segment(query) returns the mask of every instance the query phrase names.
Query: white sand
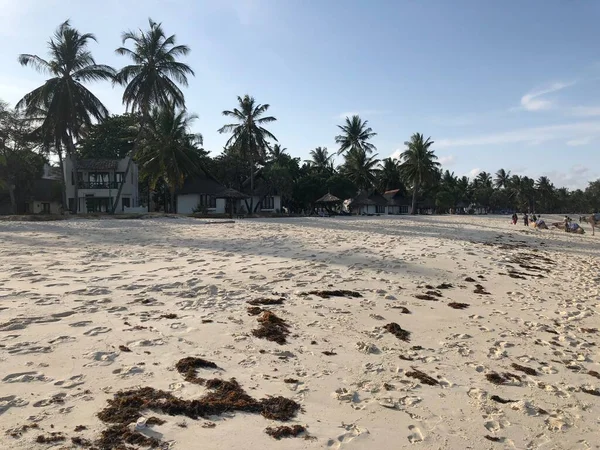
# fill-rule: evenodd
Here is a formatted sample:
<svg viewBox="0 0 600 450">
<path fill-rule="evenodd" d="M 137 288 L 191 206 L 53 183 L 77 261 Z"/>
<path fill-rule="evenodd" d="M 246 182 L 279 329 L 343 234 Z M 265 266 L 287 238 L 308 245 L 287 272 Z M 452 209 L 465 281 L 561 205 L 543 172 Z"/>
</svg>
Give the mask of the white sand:
<svg viewBox="0 0 600 450">
<path fill-rule="evenodd" d="M 67 440 L 54 448 L 72 448 L 70 438 L 78 435 L 94 441 L 106 426 L 95 416 L 118 390 L 146 386 L 167 390 L 184 399 L 199 398 L 207 389 L 184 381 L 173 365 L 184 356 L 199 356 L 214 362 L 224 370 L 199 370 L 202 377 L 234 378 L 256 399 L 279 394 L 301 403 L 303 410 L 290 424 L 304 424 L 315 441 L 296 438 L 277 441 L 265 434 L 265 427 L 282 425 L 258 415 L 235 413 L 209 419 L 216 424 L 147 412 L 167 421 L 144 430 L 179 449 L 285 448 L 422 449 L 511 448 L 577 449 L 600 448 L 600 398 L 580 389 L 600 392 L 600 380 L 587 372 L 600 372 L 600 311 L 600 235 L 572 235 L 557 230 L 539 231 L 509 224 L 509 218 L 475 217 L 403 217 L 395 218 L 328 218 L 242 221 L 234 224 L 206 225 L 192 219 L 116 220 L 76 220 L 41 223 L 0 223 L 0 448 L 48 448 L 48 444 L 35 444 L 37 436 L 62 431 Z M 286 297 L 284 305 L 269 307 L 292 326 L 287 345 L 280 345 L 252 336 L 258 317 L 247 315 L 247 299 Z M 297 294 L 314 289 L 347 289 L 360 292 L 364 298 L 322 298 Z M 550 272 L 519 267 L 510 258 L 541 254 L 555 262 L 528 261 Z M 417 300 L 416 296 L 445 281 L 452 284 L 437 301 Z M 399 340 L 382 327 L 393 321 L 412 333 L 410 343 Z M 406 375 L 414 366 L 440 382 L 432 387 Z M 519 374 L 502 386 L 493 384 L 485 378 L 491 372 Z M 14 438 L 4 432 L 34 422 L 41 427 Z M 473 276 L 491 295 L 474 294 L 475 284 L 464 279 Z M 528 375 L 510 367 L 514 362 L 536 370 L 537 375 Z M 523 275 L 525 279 L 506 276 L 508 264 Z M 448 302 L 469 303 L 468 309 L 451 309 Z M 490 398 L 494 395 L 516 402 L 498 403 Z M 82 433 L 73 432 L 76 425 L 88 426 Z M 499 244 L 527 245 L 514 250 Z M 167 313 L 177 313 L 177 319 L 160 318 Z M 299 379 L 299 384 L 283 383 L 286 378 Z M 501 439 L 497 444 L 485 439 L 485 435 Z M 412 314 L 401 314 L 399 306 L 407 307 Z M 131 348 L 131 352 L 119 351 L 120 344 Z"/>
</svg>

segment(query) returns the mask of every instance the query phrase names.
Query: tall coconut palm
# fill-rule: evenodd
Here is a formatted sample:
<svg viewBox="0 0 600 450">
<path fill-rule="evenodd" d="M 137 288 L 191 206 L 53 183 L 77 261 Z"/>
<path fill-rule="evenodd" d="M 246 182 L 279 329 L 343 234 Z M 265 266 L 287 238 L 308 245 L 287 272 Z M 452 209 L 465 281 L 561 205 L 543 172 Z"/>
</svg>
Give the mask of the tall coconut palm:
<svg viewBox="0 0 600 450">
<path fill-rule="evenodd" d="M 496 172 L 496 176 L 494 181 L 494 185 L 497 189 L 501 189 L 501 188 L 505 189 L 509 187 L 511 176 L 511 172 L 501 168 Z"/>
<path fill-rule="evenodd" d="M 405 142 L 406 150 L 400 155 L 401 163 L 400 168 L 403 176 L 406 182 L 412 185 L 413 193 L 411 214 L 416 214 L 416 204 L 418 192 L 422 184 L 430 179 L 436 173 L 437 169 L 440 165 L 437 161 L 437 157 L 434 152 L 430 148 L 434 143 L 429 136 L 426 140 L 423 135 L 419 133 L 415 133 L 411 137 L 410 141 Z"/>
<path fill-rule="evenodd" d="M 197 116 L 187 114 L 183 109 L 177 109 L 173 104 L 168 107 L 154 107 L 147 120 L 147 129 L 144 142 L 136 158 L 142 174 L 147 180 L 151 189 L 154 189 L 161 177 L 169 189 L 172 209 L 174 205 L 174 194 L 176 189 L 182 185 L 187 176 L 198 175 L 202 173 L 202 163 L 201 158 L 204 153 L 199 147 L 202 143 L 202 135 L 191 133 L 190 128 Z"/>
<path fill-rule="evenodd" d="M 289 157 L 287 153 L 287 148 L 282 148 L 280 144 L 274 144 L 272 148 L 269 149 L 268 156 L 269 160 L 273 162 L 281 162 L 286 156 Z"/>
<path fill-rule="evenodd" d="M 372 188 L 376 179 L 378 170 L 377 167 L 380 161 L 375 157 L 378 155 L 369 156 L 363 149 L 354 149 L 347 153 L 345 162 L 342 168 L 342 171 L 358 188 L 367 190 Z"/>
<path fill-rule="evenodd" d="M 194 75 L 193 70 L 186 64 L 177 60 L 181 57 L 185 56 L 191 51 L 187 45 L 177 45 L 175 35 L 167 36 L 164 31 L 161 24 L 149 19 L 149 30 L 126 31 L 122 36 L 123 45 L 132 42 L 133 50 L 122 46 L 116 50 L 117 54 L 129 57 L 133 63 L 122 68 L 115 77 L 115 82 L 125 86 L 123 101 L 128 112 L 139 113 L 141 117 L 140 127 L 125 171 L 124 178 L 128 175 L 133 158 L 135 158 L 139 143 L 143 138 L 152 107 L 172 108 L 185 108 L 184 94 L 176 83 L 184 87 L 188 85 L 188 75 Z M 113 214 L 119 203 L 124 182 L 119 187 L 112 209 Z"/>
<path fill-rule="evenodd" d="M 545 212 L 549 212 L 556 195 L 555 192 L 555 188 L 553 184 L 547 176 L 541 176 L 535 183 L 535 188 L 538 194 L 541 209 Z"/>
<path fill-rule="evenodd" d="M 335 137 L 335 142 L 341 146 L 338 151 L 338 155 L 352 151 L 361 150 L 367 155 L 373 153 L 376 149 L 376 147 L 368 141 L 376 135 L 368 125 L 368 120 L 363 121 L 358 115 L 355 115 L 350 118 L 346 117 L 344 125 L 338 125 L 338 127 L 343 133 Z"/>
<path fill-rule="evenodd" d="M 253 213 L 254 175 L 255 167 L 255 163 L 263 161 L 266 157 L 266 152 L 270 147 L 269 140 L 277 142 L 276 137 L 262 125 L 264 125 L 278 120 L 272 116 L 265 116 L 270 106 L 269 104 L 257 104 L 254 98 L 246 94 L 243 98 L 238 96 L 238 107 L 232 110 L 225 110 L 222 114 L 227 117 L 233 117 L 238 123 L 226 124 L 217 131 L 220 133 L 230 133 L 232 134 L 226 144 L 226 146 L 235 148 L 250 164 L 250 182 L 251 196 L 250 205 L 251 213 Z"/>
<path fill-rule="evenodd" d="M 73 163 L 73 171 L 77 174 L 77 165 L 75 143 L 80 137 L 83 129 L 92 125 L 93 121 L 100 121 L 108 116 L 108 111 L 99 99 L 85 87 L 83 83 L 112 80 L 115 73 L 114 69 L 106 65 L 97 64 L 88 48 L 89 43 L 96 40 L 95 35 L 88 33 L 81 33 L 70 25 L 69 21 L 65 21 L 58 28 L 48 43 L 50 59 L 46 60 L 36 55 L 28 54 L 21 54 L 18 59 L 19 63 L 24 66 L 30 66 L 39 72 L 49 77 L 43 85 L 28 93 L 17 103 L 16 107 L 25 111 L 26 115 L 38 118 L 40 111 L 45 111 L 39 128 L 46 141 L 51 141 L 56 146 L 64 146 Z M 74 213 L 78 213 L 78 187 L 75 183 Z"/>
<path fill-rule="evenodd" d="M 315 149 L 310 151 L 309 155 L 311 156 L 311 159 L 306 161 L 309 165 L 315 169 L 320 172 L 327 172 L 325 171 L 333 172 L 333 164 L 332 159 L 334 155 L 330 154 L 329 153 L 326 147 L 316 147 Z"/>
</svg>

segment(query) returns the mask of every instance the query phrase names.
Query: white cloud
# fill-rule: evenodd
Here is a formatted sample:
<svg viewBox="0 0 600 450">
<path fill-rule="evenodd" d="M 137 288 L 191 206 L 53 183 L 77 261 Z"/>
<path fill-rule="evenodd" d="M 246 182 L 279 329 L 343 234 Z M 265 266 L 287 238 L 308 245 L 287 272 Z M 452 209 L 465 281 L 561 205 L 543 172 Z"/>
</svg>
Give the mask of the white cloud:
<svg viewBox="0 0 600 450">
<path fill-rule="evenodd" d="M 587 117 L 600 116 L 600 106 L 578 106 L 571 108 L 570 113 L 571 115 L 581 117 Z"/>
<path fill-rule="evenodd" d="M 598 173 L 593 173 L 586 167 L 579 165 L 575 165 L 565 172 L 557 171 L 550 171 L 542 173 L 542 175 L 548 176 L 556 187 L 566 187 L 570 189 L 583 189 L 587 186 L 589 181 L 597 179 L 599 175 Z"/>
<path fill-rule="evenodd" d="M 436 143 L 436 148 L 445 148 L 475 146 L 495 145 L 519 143 L 531 145 L 535 145 L 554 140 L 573 140 L 582 139 L 586 137 L 594 137 L 600 135 L 600 121 L 585 121 L 572 123 L 520 129 L 491 134 L 439 140 Z"/>
<path fill-rule="evenodd" d="M 568 141 L 565 143 L 569 146 L 581 146 L 589 144 L 592 140 L 592 138 L 590 137 L 581 137 L 583 138 L 573 139 Z"/>
<path fill-rule="evenodd" d="M 401 156 L 402 150 L 400 149 L 398 149 L 393 152 L 393 153 L 389 155 L 389 159 L 390 158 L 398 160 L 400 159 L 400 154 Z"/>
<path fill-rule="evenodd" d="M 478 177 L 476 176 L 484 170 L 480 168 L 474 168 L 465 175 L 469 177 L 469 178 L 473 178 Z"/>
<path fill-rule="evenodd" d="M 522 108 L 528 111 L 539 111 L 551 109 L 554 105 L 553 101 L 542 97 L 549 94 L 562 90 L 575 84 L 575 82 L 556 82 L 546 87 L 530 92 L 522 97 L 520 102 Z"/>
<path fill-rule="evenodd" d="M 439 157 L 439 163 L 443 166 L 450 166 L 454 165 L 455 161 L 455 156 L 453 155 L 445 155 L 447 156 L 443 156 Z"/>
</svg>

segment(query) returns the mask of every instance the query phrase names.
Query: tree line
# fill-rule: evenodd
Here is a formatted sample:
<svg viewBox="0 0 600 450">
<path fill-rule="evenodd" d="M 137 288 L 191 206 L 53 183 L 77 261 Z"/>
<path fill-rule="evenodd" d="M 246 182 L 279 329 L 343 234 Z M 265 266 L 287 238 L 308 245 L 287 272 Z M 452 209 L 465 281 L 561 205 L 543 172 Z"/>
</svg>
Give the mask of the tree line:
<svg viewBox="0 0 600 450">
<path fill-rule="evenodd" d="M 125 179 L 134 160 L 139 166 L 143 188 L 163 199 L 167 209 L 174 210 L 174 194 L 187 178 L 208 173 L 226 186 L 242 191 L 255 192 L 256 176 L 268 191 L 281 195 L 283 204 L 292 211 L 312 211 L 316 199 L 328 192 L 342 199 L 352 198 L 360 191 L 381 192 L 398 189 L 411 205 L 411 212 L 416 213 L 419 206 L 440 213 L 477 207 L 487 211 L 594 212 L 600 210 L 600 180 L 590 182 L 585 190 L 557 189 L 545 175 L 536 180 L 500 169 L 493 175 L 483 171 L 472 180 L 442 169 L 433 150 L 434 141 L 419 133 L 411 135 L 398 159 L 379 159 L 372 139 L 377 135 L 359 115 L 346 118 L 334 139 L 339 148 L 332 152 L 323 147 L 315 147 L 305 161 L 290 155 L 267 127 L 277 119 L 269 113 L 270 105 L 259 103 L 249 95 L 238 97 L 234 108 L 222 112 L 229 122 L 217 131 L 230 136 L 221 154 L 213 157 L 203 148 L 202 136 L 190 131 L 196 116 L 187 111 L 183 90 L 194 73 L 190 66 L 180 60 L 191 52 L 188 46 L 177 43 L 176 35 L 166 35 L 161 24 L 150 20 L 147 29 L 124 32 L 117 54 L 128 58 L 129 63 L 119 70 L 96 62 L 89 48 L 97 40 L 93 34 L 80 32 L 67 21 L 61 24 L 48 42 L 49 59 L 29 54 L 19 55 L 18 62 L 49 76 L 41 86 L 26 94 L 12 110 L 0 102 L 0 189 L 8 189 L 13 206 L 19 201 L 18 196 L 26 197 L 31 180 L 40 175 L 45 158 L 54 154 L 62 166 L 65 155 L 70 158 L 76 172 L 78 158 L 129 158 Z M 123 88 L 122 100 L 127 113 L 111 116 L 105 106 L 86 86 L 93 82 L 109 82 Z M 114 214 L 121 195 L 120 188 L 111 208 Z M 342 157 L 342 163 L 336 166 L 333 161 L 336 154 Z"/>
</svg>

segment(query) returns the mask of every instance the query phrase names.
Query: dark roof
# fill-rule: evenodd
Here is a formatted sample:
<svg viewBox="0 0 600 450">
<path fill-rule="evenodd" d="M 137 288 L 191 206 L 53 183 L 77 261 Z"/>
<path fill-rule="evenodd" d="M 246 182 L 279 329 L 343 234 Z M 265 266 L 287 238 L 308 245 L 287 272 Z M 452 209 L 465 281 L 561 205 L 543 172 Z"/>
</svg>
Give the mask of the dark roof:
<svg viewBox="0 0 600 450">
<path fill-rule="evenodd" d="M 77 161 L 77 168 L 87 170 L 116 170 L 118 166 L 119 160 L 113 159 L 81 159 Z"/>
<path fill-rule="evenodd" d="M 351 202 L 349 206 L 352 207 L 357 206 L 370 205 L 387 206 L 387 201 L 384 197 L 377 193 L 370 194 L 365 191 L 361 191 Z"/>
<path fill-rule="evenodd" d="M 225 190 L 225 187 L 211 177 L 204 175 L 204 176 L 189 177 L 185 181 L 182 187 L 175 192 L 179 195 L 186 194 L 206 194 L 215 195 L 221 193 Z"/>
<path fill-rule="evenodd" d="M 57 202 L 61 202 L 61 191 L 62 187 L 60 181 L 51 179 L 40 179 L 34 181 L 32 192 L 32 200 L 36 201 L 49 202 L 53 201 Z"/>
<path fill-rule="evenodd" d="M 397 206 L 411 205 L 411 200 L 403 195 L 403 192 L 399 189 L 387 191 L 382 196 L 387 200 L 388 205 Z"/>
<path fill-rule="evenodd" d="M 315 202 L 316 203 L 337 203 L 342 201 L 342 200 L 335 196 L 329 193 L 327 193 L 322 197 Z"/>
<path fill-rule="evenodd" d="M 248 198 L 248 196 L 234 189 L 230 188 L 227 188 L 215 196 L 218 198 L 231 199 L 243 199 Z"/>
</svg>

